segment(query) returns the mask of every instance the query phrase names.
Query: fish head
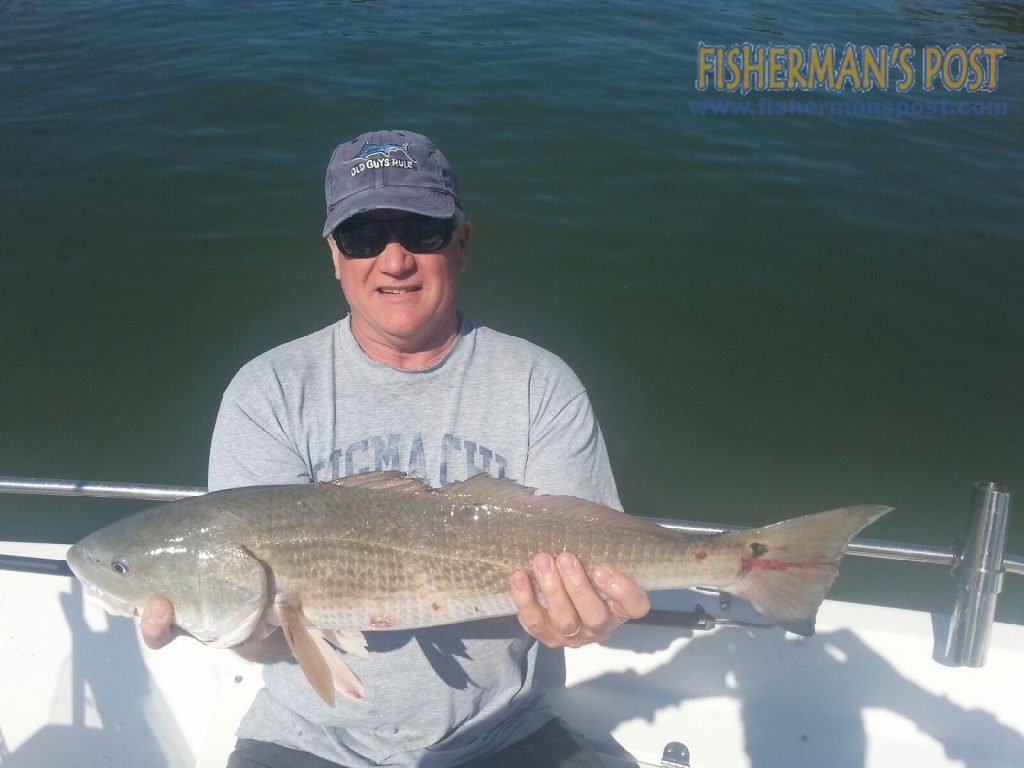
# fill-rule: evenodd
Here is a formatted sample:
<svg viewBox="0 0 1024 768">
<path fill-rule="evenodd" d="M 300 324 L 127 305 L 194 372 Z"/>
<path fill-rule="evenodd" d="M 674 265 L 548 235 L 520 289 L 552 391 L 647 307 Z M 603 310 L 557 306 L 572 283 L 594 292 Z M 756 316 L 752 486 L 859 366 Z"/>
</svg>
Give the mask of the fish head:
<svg viewBox="0 0 1024 768">
<path fill-rule="evenodd" d="M 244 547 L 245 526 L 234 517 L 182 501 L 156 507 L 118 521 L 86 537 L 70 548 L 66 556 L 70 568 L 82 583 L 87 597 L 110 614 L 124 616 L 140 615 L 149 601 L 159 596 L 170 601 L 174 609 L 174 623 L 203 642 L 218 647 L 229 647 L 247 639 L 262 617 L 268 601 L 269 589 L 266 568 Z"/>
</svg>

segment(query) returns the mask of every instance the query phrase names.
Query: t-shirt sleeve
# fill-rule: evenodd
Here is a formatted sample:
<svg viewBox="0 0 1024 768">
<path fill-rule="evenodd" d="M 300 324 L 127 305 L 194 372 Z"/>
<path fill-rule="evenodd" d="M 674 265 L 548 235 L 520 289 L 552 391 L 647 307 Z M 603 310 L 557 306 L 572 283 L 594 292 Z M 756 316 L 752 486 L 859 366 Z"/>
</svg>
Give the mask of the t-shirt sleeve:
<svg viewBox="0 0 1024 768">
<path fill-rule="evenodd" d="M 528 458 L 524 484 L 537 488 L 539 493 L 576 496 L 622 510 L 603 437 L 588 397 L 575 375 L 566 366 L 552 383 L 550 393 L 540 400 L 540 406 L 531 426 Z"/>
<path fill-rule="evenodd" d="M 267 395 L 269 383 L 249 374 L 243 369 L 227 389 L 222 399 L 211 442 L 208 476 L 208 483 L 210 491 L 245 486 L 311 482 L 311 474 L 307 463 L 295 448 L 293 438 L 289 435 L 284 414 L 276 412 L 272 402 Z"/>
</svg>

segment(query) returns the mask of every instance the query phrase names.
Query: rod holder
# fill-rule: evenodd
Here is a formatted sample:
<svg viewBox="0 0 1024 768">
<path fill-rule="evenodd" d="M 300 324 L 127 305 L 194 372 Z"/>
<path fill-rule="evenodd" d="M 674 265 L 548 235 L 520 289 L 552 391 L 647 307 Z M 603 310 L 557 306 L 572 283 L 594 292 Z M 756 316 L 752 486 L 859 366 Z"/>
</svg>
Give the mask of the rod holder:
<svg viewBox="0 0 1024 768">
<path fill-rule="evenodd" d="M 956 601 L 952 613 L 946 648 L 946 660 L 951 664 L 970 667 L 982 667 L 985 662 L 997 602 L 1004 578 L 1003 557 L 1012 494 L 1008 488 L 992 482 L 976 482 L 972 491 L 967 540 L 954 570 L 957 581 Z"/>
</svg>

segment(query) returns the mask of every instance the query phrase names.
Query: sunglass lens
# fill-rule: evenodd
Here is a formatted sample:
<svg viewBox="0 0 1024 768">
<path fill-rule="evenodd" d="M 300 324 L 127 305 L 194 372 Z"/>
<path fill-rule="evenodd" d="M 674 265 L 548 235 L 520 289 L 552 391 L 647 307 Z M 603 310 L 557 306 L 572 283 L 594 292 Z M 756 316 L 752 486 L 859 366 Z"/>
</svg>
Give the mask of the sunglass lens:
<svg viewBox="0 0 1024 768">
<path fill-rule="evenodd" d="M 347 256 L 351 258 L 369 258 L 378 255 L 387 244 L 389 235 L 388 229 L 382 226 L 383 222 L 354 219 L 350 219 L 334 230 L 334 238 L 340 250 Z"/>
<path fill-rule="evenodd" d="M 447 246 L 450 241 L 453 228 L 453 220 L 417 216 L 408 218 L 402 222 L 402 230 L 400 234 L 400 241 L 404 247 L 415 252 L 425 253 L 434 252 Z"/>
</svg>

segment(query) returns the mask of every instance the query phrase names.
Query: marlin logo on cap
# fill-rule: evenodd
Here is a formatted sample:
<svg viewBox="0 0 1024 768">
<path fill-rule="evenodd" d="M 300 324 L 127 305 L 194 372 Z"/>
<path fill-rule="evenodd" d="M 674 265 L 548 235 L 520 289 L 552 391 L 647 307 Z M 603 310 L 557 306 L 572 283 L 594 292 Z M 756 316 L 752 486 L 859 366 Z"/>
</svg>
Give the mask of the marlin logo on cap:
<svg viewBox="0 0 1024 768">
<path fill-rule="evenodd" d="M 353 160 L 372 158 L 375 156 L 380 156 L 380 158 L 392 158 L 394 153 L 401 153 L 409 162 L 415 162 L 408 150 L 409 146 L 409 142 L 400 145 L 391 143 L 365 143 Z"/>
<path fill-rule="evenodd" d="M 390 168 L 414 170 L 416 166 L 416 162 L 412 157 L 409 151 L 410 142 L 402 144 L 384 143 L 365 143 L 350 163 L 357 163 L 350 169 L 353 177 L 369 169 Z"/>
</svg>

